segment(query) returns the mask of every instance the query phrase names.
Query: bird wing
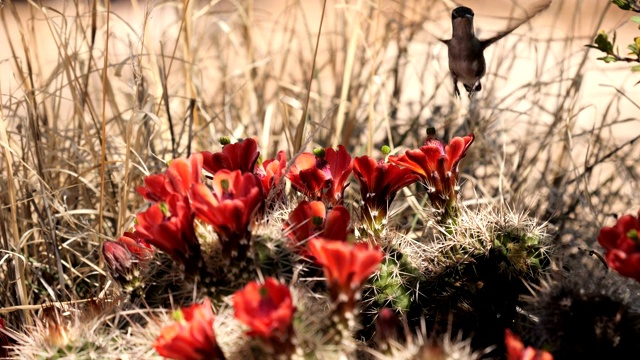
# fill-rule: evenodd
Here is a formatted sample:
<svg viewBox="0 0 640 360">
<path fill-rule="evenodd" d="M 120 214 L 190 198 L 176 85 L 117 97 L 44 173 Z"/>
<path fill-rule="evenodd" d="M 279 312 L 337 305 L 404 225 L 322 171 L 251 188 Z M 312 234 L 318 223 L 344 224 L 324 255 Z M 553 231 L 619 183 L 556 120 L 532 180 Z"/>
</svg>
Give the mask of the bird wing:
<svg viewBox="0 0 640 360">
<path fill-rule="evenodd" d="M 479 41 L 483 50 L 512 32 L 520 26 L 528 21 L 539 13 L 548 8 L 553 0 L 541 0 L 535 2 L 530 6 L 526 12 L 527 16 L 523 19 L 518 20 L 515 24 L 513 24 L 507 29 L 488 39 Z"/>
</svg>

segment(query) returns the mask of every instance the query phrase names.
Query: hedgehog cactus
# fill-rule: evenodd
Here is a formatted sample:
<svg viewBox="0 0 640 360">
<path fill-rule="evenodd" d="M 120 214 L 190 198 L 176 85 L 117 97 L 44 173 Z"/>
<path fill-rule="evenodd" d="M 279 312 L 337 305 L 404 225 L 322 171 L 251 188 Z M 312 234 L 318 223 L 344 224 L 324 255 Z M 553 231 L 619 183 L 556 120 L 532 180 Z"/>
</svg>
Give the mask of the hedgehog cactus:
<svg viewBox="0 0 640 360">
<path fill-rule="evenodd" d="M 640 351 L 640 344 L 637 340 L 637 335 L 640 330 L 640 313 L 635 302 L 640 286 L 612 272 L 604 272 L 600 264 L 591 262 L 591 268 L 577 263 L 570 271 L 559 270 L 549 276 L 538 288 L 534 296 L 529 297 L 525 309 L 538 320 L 532 326 L 528 335 L 535 345 L 546 348 L 552 352 L 556 360 L 580 358 L 614 358 L 619 359 L 634 358 Z"/>
<path fill-rule="evenodd" d="M 163 212 L 157 219 L 149 214 L 137 216 L 145 221 L 136 225 L 136 232 L 104 245 L 104 257 L 115 279 L 127 289 L 135 286 L 140 294 L 171 291 L 175 303 L 187 305 L 193 301 L 192 296 L 209 298 L 225 322 L 215 334 L 231 334 L 222 338 L 217 358 L 254 358 L 312 356 L 333 358 L 358 356 L 358 339 L 362 339 L 382 357 L 425 357 L 450 358 L 459 349 L 468 358 L 477 358 L 486 348 L 495 347 L 491 355 L 500 355 L 517 348 L 514 338 L 505 343 L 505 330 L 526 323 L 518 310 L 524 305 L 521 298 L 535 288 L 551 262 L 547 226 L 504 206 L 479 205 L 471 208 L 458 202 L 458 165 L 474 139 L 473 135 L 443 144 L 431 130 L 423 147 L 389 159 L 389 163 L 359 156 L 353 160 L 343 147 L 302 154 L 286 169 L 284 154 L 261 162 L 254 139 L 224 145 L 223 152 L 205 154 L 204 166 L 214 178 L 202 179 L 199 156 L 193 154 L 191 160 L 174 160 L 165 174 L 148 176 L 140 192 Z M 430 207 L 424 209 L 425 229 L 402 234 L 386 221 L 389 206 L 399 189 L 419 179 L 429 188 Z M 294 189 L 310 199 L 296 203 L 267 203 L 266 195 L 286 176 Z M 360 186 L 362 215 L 353 219 L 345 191 L 352 166 Z M 276 199 L 286 196 L 286 188 L 278 186 Z M 160 267 L 163 258 L 175 260 L 172 266 Z M 171 230 L 171 238 L 157 231 L 162 227 Z M 159 250 L 151 261 L 147 258 L 151 249 Z M 256 273 L 266 277 L 264 281 L 253 281 Z M 429 333 L 414 331 L 419 327 L 429 329 Z M 151 298 L 151 304 L 160 304 L 163 300 Z M 158 283 L 169 284 L 164 288 L 152 287 Z M 459 334 L 460 338 L 452 341 L 451 334 Z M 206 352 L 213 351 L 209 341 Z M 233 310 L 224 307 L 233 302 Z"/>
<path fill-rule="evenodd" d="M 411 322 L 424 318 L 429 328 L 440 334 L 450 330 L 455 333 L 459 331 L 466 335 L 474 334 L 472 341 L 474 348 L 482 348 L 502 343 L 505 327 L 509 327 L 518 315 L 516 307 L 521 306 L 520 297 L 529 294 L 529 287 L 535 284 L 550 262 L 548 250 L 549 240 L 545 225 L 538 224 L 524 214 L 486 206 L 473 210 L 460 206 L 454 222 L 433 228 L 425 239 L 398 242 L 397 247 L 403 258 L 388 256 L 373 284 L 377 300 L 391 299 L 390 304 L 397 305 L 407 289 L 419 289 L 412 294 L 407 316 Z M 411 275 L 409 264 L 421 264 L 420 276 Z M 404 274 L 400 282 L 399 272 Z"/>
<path fill-rule="evenodd" d="M 504 270 L 514 277 L 521 276 L 528 276 L 535 277 L 549 265 L 550 261 L 549 254 L 547 253 L 548 245 L 544 243 L 545 239 L 540 237 L 536 234 L 523 232 L 518 229 L 513 229 L 496 234 L 492 250 L 505 257 L 500 263 Z"/>
<path fill-rule="evenodd" d="M 374 292 L 372 295 L 376 301 L 381 306 L 388 306 L 403 312 L 409 311 L 413 296 L 412 292 L 421 277 L 420 273 L 404 258 L 403 254 L 398 251 L 389 252 L 380 266 L 379 273 L 374 277 L 370 291 Z"/>
</svg>

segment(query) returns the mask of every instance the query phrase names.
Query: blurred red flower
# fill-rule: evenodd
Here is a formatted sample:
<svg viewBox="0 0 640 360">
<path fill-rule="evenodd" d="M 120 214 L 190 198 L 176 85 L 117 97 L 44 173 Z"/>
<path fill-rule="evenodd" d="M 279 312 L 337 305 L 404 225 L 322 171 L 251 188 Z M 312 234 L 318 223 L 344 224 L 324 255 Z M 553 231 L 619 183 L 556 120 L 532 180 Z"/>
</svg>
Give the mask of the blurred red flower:
<svg viewBox="0 0 640 360">
<path fill-rule="evenodd" d="M 346 207 L 339 205 L 329 210 L 322 230 L 319 235 L 326 239 L 346 241 L 353 232 L 353 229 L 349 229 L 350 218 L 350 214 Z"/>
<path fill-rule="evenodd" d="M 111 273 L 115 279 L 121 282 L 125 282 L 130 281 L 133 276 L 141 269 L 146 269 L 149 261 L 153 258 L 154 250 L 149 244 L 139 237 L 137 233 L 126 232 L 115 241 L 104 241 L 102 248 L 102 253 L 106 263 L 109 268 Z"/>
<path fill-rule="evenodd" d="M 136 191 L 147 200 L 153 202 L 161 202 L 165 200 L 170 194 L 169 190 L 166 187 L 166 176 L 163 172 L 162 174 L 152 174 L 145 177 L 144 180 L 145 186 L 137 186 Z"/>
<path fill-rule="evenodd" d="M 137 232 L 125 232 L 122 236 L 117 239 L 116 242 L 124 246 L 133 256 L 135 260 L 140 261 L 146 261 L 152 258 L 154 254 L 154 250 L 145 240 L 141 238 Z"/>
<path fill-rule="evenodd" d="M 299 253 L 305 256 L 305 245 L 307 241 L 321 232 L 325 221 L 326 213 L 326 206 L 320 201 L 315 201 L 309 202 L 305 200 L 300 202 L 297 206 L 289 215 L 288 221 L 283 221 L 283 231 L 289 240 L 289 245 Z"/>
<path fill-rule="evenodd" d="M 347 209 L 342 206 L 336 206 L 327 214 L 325 204 L 320 201 L 314 201 L 310 202 L 303 200 L 298 205 L 289 215 L 288 221 L 283 222 L 283 230 L 289 240 L 289 245 L 295 249 L 301 255 L 308 257 L 310 254 L 306 248 L 306 242 L 312 238 L 318 236 L 334 240 L 346 240 L 350 232 L 348 228 L 350 220 L 350 215 Z"/>
<path fill-rule="evenodd" d="M 210 300 L 206 299 L 202 304 L 195 304 L 177 311 L 178 321 L 162 328 L 160 334 L 153 343 L 153 347 L 161 356 L 172 359 L 187 360 L 224 359 L 224 355 L 218 345 L 216 340 L 213 326 L 215 318 L 211 308 Z"/>
<path fill-rule="evenodd" d="M 137 214 L 136 219 L 135 231 L 141 239 L 169 255 L 175 260 L 184 264 L 187 272 L 193 271 L 199 260 L 200 254 L 200 246 L 194 230 L 194 215 L 191 211 L 189 204 L 185 202 L 186 198 L 179 195 L 170 195 L 166 204 L 155 204 L 145 211 Z"/>
<path fill-rule="evenodd" d="M 279 182 L 282 177 L 287 164 L 286 155 L 284 151 L 279 151 L 274 159 L 268 159 L 258 166 L 256 166 L 254 172 L 261 182 L 264 190 L 265 198 L 268 197 L 272 189 L 276 188 L 279 184 Z"/>
<path fill-rule="evenodd" d="M 174 159 L 170 162 L 165 173 L 148 175 L 144 178 L 145 186 L 136 187 L 136 191 L 140 194 L 147 200 L 153 202 L 164 202 L 173 194 L 177 194 L 186 197 L 190 188 L 193 184 L 201 182 L 203 158 L 201 154 L 193 154 L 187 159 L 182 158 Z"/>
<path fill-rule="evenodd" d="M 342 241 L 328 240 L 321 238 L 315 238 L 309 241 L 309 248 L 311 253 L 315 258 L 317 263 L 323 267 L 324 273 L 332 300 L 336 302 L 344 302 L 348 304 L 346 311 L 352 310 L 359 294 L 359 290 L 365 280 L 376 271 L 384 256 L 383 252 L 377 247 L 371 247 L 367 244 L 363 243 L 353 244 Z"/>
<path fill-rule="evenodd" d="M 428 133 L 429 135 L 425 141 L 424 145 L 417 150 L 407 150 L 405 154 L 401 156 L 389 156 L 389 162 L 408 168 L 420 177 L 428 187 L 428 193 L 432 204 L 439 210 L 446 209 L 456 203 L 457 195 L 458 167 L 459 163 L 474 140 L 474 133 L 464 137 L 454 137 L 446 146 L 439 140 L 434 137 L 435 130 L 429 128 Z"/>
<path fill-rule="evenodd" d="M 183 158 L 173 159 L 169 164 L 165 173 L 150 175 L 144 178 L 145 186 L 141 186 L 136 189 L 144 198 L 155 203 L 150 208 L 136 215 L 135 232 L 120 238 L 119 242 L 127 247 L 128 251 L 137 256 L 146 256 L 154 254 L 148 252 L 149 244 L 168 254 L 175 260 L 184 264 L 188 272 L 195 270 L 195 265 L 199 262 L 200 250 L 198 240 L 195 235 L 193 221 L 195 217 L 191 210 L 188 194 L 193 184 L 201 184 L 203 158 L 201 154 L 193 154 L 187 159 Z M 122 259 L 121 250 L 112 244 L 108 244 L 106 249 Z"/>
<path fill-rule="evenodd" d="M 513 334 L 510 329 L 505 329 L 505 340 L 507 360 L 553 360 L 553 356 L 549 352 L 541 350 L 538 350 L 530 346 L 525 348 L 519 337 Z"/>
<path fill-rule="evenodd" d="M 385 163 L 383 160 L 376 162 L 373 158 L 365 156 L 355 158 L 353 172 L 360 184 L 361 199 L 363 204 L 362 209 L 362 214 L 365 221 L 374 232 L 381 232 L 384 228 L 384 224 L 390 205 L 395 198 L 397 192 L 404 187 L 409 185 L 418 180 L 418 176 L 412 173 L 412 170 L 408 168 L 402 168 L 396 165 Z"/>
<path fill-rule="evenodd" d="M 235 317 L 250 328 L 248 335 L 260 337 L 266 339 L 276 339 L 280 342 L 288 340 L 291 335 L 292 329 L 292 321 L 295 310 L 289 288 L 285 285 L 280 283 L 273 278 L 266 278 L 264 284 L 260 284 L 255 280 L 246 285 L 244 289 L 235 292 L 233 296 L 233 304 L 235 311 Z"/>
<path fill-rule="evenodd" d="M 203 156 L 197 153 L 190 156 L 189 159 L 178 158 L 171 161 L 166 172 L 167 180 L 166 188 L 172 193 L 187 196 L 190 189 L 193 184 L 201 183 L 203 163 Z"/>
<path fill-rule="evenodd" d="M 322 200 L 328 205 L 338 205 L 342 203 L 344 190 L 348 185 L 346 182 L 352 170 L 353 166 L 352 158 L 343 146 L 339 144 L 337 152 L 334 148 L 327 148 L 322 151 L 323 156 L 317 156 L 307 152 L 300 154 L 295 160 L 286 176 L 291 182 L 294 189 L 313 200 Z"/>
<path fill-rule="evenodd" d="M 118 242 L 112 241 L 104 241 L 102 247 L 102 253 L 105 261 L 115 279 L 119 281 L 127 281 L 133 272 L 133 255 L 123 245 Z"/>
<path fill-rule="evenodd" d="M 623 276 L 633 278 L 640 283 L 640 209 L 637 217 L 630 215 L 625 215 L 619 218 L 613 227 L 604 227 L 599 231 L 598 240 L 599 244 L 605 248 L 605 258 L 609 266 Z"/>
<path fill-rule="evenodd" d="M 231 144 L 224 145 L 221 152 L 212 153 L 207 151 L 202 151 L 204 169 L 213 174 L 221 170 L 225 169 L 230 171 L 239 170 L 243 173 L 252 173 L 259 157 L 258 145 L 256 140 L 252 138 L 248 138 L 241 141 Z"/>
<path fill-rule="evenodd" d="M 194 185 L 190 193 L 193 209 L 199 218 L 212 226 L 220 238 L 224 253 L 233 257 L 244 256 L 251 236 L 250 225 L 257 210 L 261 207 L 264 197 L 260 180 L 252 173 L 243 173 L 239 170 L 232 171 L 226 170 L 221 170 L 214 174 L 213 185 L 213 191 L 203 184 Z"/>
</svg>

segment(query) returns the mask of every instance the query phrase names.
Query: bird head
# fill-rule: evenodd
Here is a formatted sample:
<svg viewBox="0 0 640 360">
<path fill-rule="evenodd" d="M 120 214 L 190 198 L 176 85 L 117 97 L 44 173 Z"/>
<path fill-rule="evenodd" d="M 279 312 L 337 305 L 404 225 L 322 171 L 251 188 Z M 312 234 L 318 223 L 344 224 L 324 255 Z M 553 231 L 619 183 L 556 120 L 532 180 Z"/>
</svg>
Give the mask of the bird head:
<svg viewBox="0 0 640 360">
<path fill-rule="evenodd" d="M 453 36 L 459 35 L 462 36 L 474 36 L 473 22 L 474 14 L 473 10 L 467 7 L 461 6 L 456 8 L 452 12 L 452 18 Z"/>
<path fill-rule="evenodd" d="M 463 18 L 467 18 L 472 20 L 474 16 L 474 14 L 473 10 L 467 7 L 462 6 L 455 8 L 452 12 L 452 21 L 454 21 L 457 19 Z"/>
</svg>

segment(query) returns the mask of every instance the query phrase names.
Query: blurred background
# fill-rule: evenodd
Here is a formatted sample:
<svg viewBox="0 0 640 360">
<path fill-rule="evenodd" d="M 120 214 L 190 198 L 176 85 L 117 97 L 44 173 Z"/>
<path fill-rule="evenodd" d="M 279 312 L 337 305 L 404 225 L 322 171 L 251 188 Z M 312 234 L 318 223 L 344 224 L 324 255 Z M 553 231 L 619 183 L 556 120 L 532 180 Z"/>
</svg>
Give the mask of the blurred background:
<svg viewBox="0 0 640 360">
<path fill-rule="evenodd" d="M 220 150 L 219 136 L 256 137 L 264 160 L 284 148 L 289 160 L 302 150 L 344 144 L 353 156 L 380 155 L 378 148 L 387 143 L 396 153 L 423 143 L 426 126 L 435 126 L 444 140 L 473 132 L 477 138 L 462 164 L 464 198 L 471 202 L 503 201 L 526 208 L 532 215 L 551 223 L 570 252 L 593 243 L 599 227 L 610 222 L 612 215 L 630 212 L 640 204 L 638 159 L 640 155 L 638 104 L 640 74 L 631 72 L 631 64 L 606 64 L 596 59 L 603 54 L 587 48 L 599 30 L 616 33 L 621 55 L 638 34 L 637 24 L 628 21 L 631 15 L 604 0 L 554 0 L 550 8 L 486 51 L 488 69 L 481 92 L 472 99 L 454 99 L 445 46 L 436 39 L 451 37 L 450 11 L 459 4 L 474 8 L 476 33 L 482 38 L 491 36 L 525 14 L 529 1 L 364 0 L 326 1 L 311 0 L 175 1 L 119 1 L 110 3 L 75 1 L 4 2 L 0 10 L 0 137 L 3 159 L 0 163 L 0 214 L 7 225 L 2 230 L 5 248 L 35 257 L 37 265 L 45 264 L 59 244 L 71 259 L 50 273 L 62 283 L 77 282 L 77 293 L 95 291 L 96 278 L 105 274 L 99 266 L 74 267 L 74 263 L 99 264 L 98 244 L 116 237 L 132 225 L 132 216 L 146 204 L 133 190 L 147 174 L 164 170 L 168 160 L 202 150 Z"/>
<path fill-rule="evenodd" d="M 637 35 L 637 27 L 629 20 L 630 15 L 605 1 L 555 0 L 549 9 L 488 50 L 486 55 L 489 67 L 486 85 L 497 98 L 508 98 L 533 81 L 554 81 L 569 77 L 581 84 L 576 98 L 581 124 L 588 128 L 607 111 L 611 97 L 621 90 L 631 99 L 637 98 L 640 88 L 632 86 L 639 80 L 625 64 L 605 64 L 594 59 L 602 55 L 596 51 L 586 52 L 584 45 L 591 43 L 597 30 L 616 31 L 622 54 Z M 367 47 L 404 26 L 420 27 L 406 45 L 410 47 L 405 71 L 406 101 L 415 101 L 438 86 L 448 75 L 446 48 L 435 41 L 435 37 L 446 38 L 450 36 L 450 10 L 458 5 L 472 7 L 476 14 L 475 24 L 478 37 L 488 37 L 503 28 L 514 18 L 521 18 L 528 2 L 512 0 L 476 1 L 328 1 L 323 33 L 320 42 L 318 64 L 345 56 L 336 50 L 344 50 L 354 35 L 358 38 L 357 58 L 374 59 L 383 64 L 392 62 L 398 49 Z M 195 70 L 193 77 L 216 89 L 220 82 L 215 71 L 207 71 L 224 66 L 229 71 L 246 72 L 245 59 L 215 56 L 215 48 L 223 43 L 242 47 L 243 35 L 233 33 L 234 22 L 247 21 L 237 9 L 238 4 L 250 5 L 253 67 L 278 69 L 284 58 L 292 58 L 284 78 L 278 74 L 283 82 L 294 78 L 290 85 L 303 87 L 309 72 L 299 61 L 310 61 L 322 12 L 322 1 L 306 0 L 254 0 L 239 2 L 223 1 L 189 2 L 194 11 L 191 31 Z M 77 36 L 88 37 L 89 15 L 91 3 L 63 1 L 46 1 L 35 3 L 14 0 L 17 16 L 9 15 L 8 9 L 3 9 L 5 25 L 0 30 L 0 46 L 3 50 L 1 80 L 2 94 L 19 95 L 21 86 L 8 44 L 20 45 L 22 36 L 34 58 L 32 65 L 42 81 L 53 80 L 60 71 L 60 59 L 64 56 L 77 57 L 88 56 Z M 118 1 L 112 3 L 110 62 L 116 72 L 125 73 L 133 65 L 125 63 L 128 56 L 139 55 L 141 45 L 158 53 L 162 47 L 167 52 L 173 50 L 180 26 L 182 2 L 155 1 L 150 3 Z M 338 68 L 318 73 L 318 80 L 327 87 L 339 86 L 341 79 Z M 96 52 L 101 49 L 105 31 L 104 4 L 99 4 Z M 622 117 L 632 116 L 638 107 L 628 100 L 615 105 Z M 439 100 L 447 100 L 453 92 L 449 83 L 444 89 L 433 94 Z M 615 128 L 615 135 L 625 138 L 633 135 L 623 126 Z M 22 49 L 15 49 L 21 65 L 26 66 Z M 350 31 L 356 23 L 366 34 Z M 337 41 L 343 42 L 340 49 L 336 49 Z M 389 79 L 378 79 L 383 86 Z M 23 23 L 16 25 L 17 17 Z"/>
</svg>

